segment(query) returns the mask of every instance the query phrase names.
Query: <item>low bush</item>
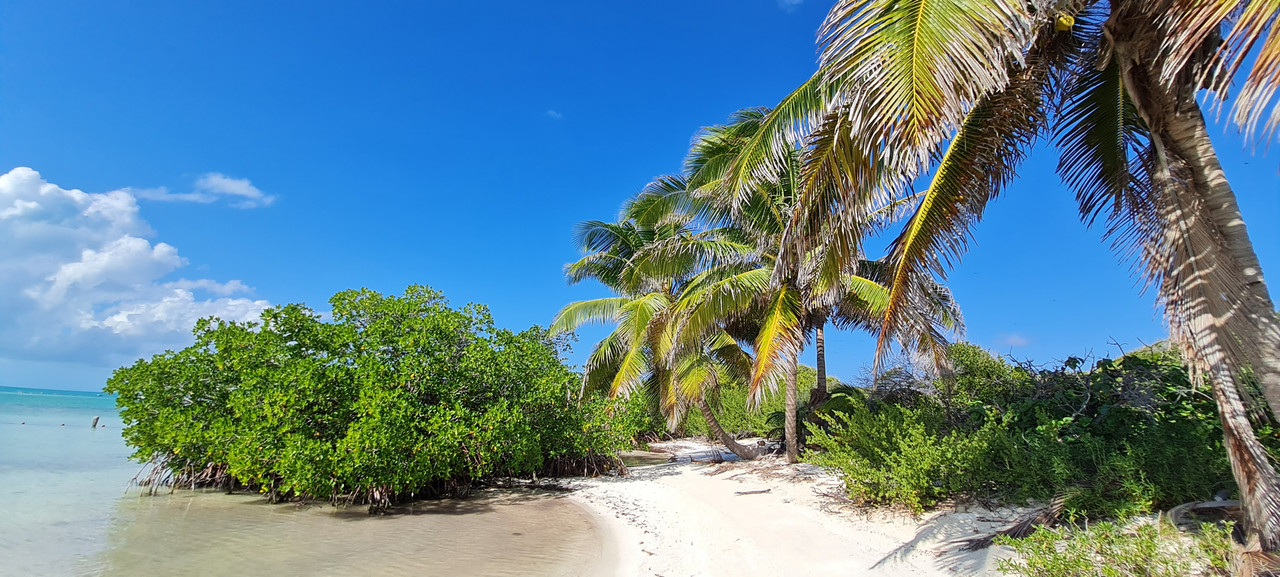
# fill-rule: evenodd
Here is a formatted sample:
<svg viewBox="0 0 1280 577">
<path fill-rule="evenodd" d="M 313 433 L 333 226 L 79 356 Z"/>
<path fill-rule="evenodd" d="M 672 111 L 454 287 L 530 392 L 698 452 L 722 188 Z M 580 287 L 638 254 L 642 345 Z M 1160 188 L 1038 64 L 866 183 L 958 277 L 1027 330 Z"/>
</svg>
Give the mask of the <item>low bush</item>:
<svg viewBox="0 0 1280 577">
<path fill-rule="evenodd" d="M 1070 527 L 1038 531 L 1025 539 L 1015 540 L 1002 537 L 998 542 L 1013 547 L 1019 555 L 1015 558 L 998 561 L 998 568 L 1006 575 L 1029 577 L 1180 577 L 1191 575 L 1230 575 L 1234 555 L 1230 526 L 1203 524 L 1198 533 L 1190 535 L 1179 531 L 1167 523 L 1143 523 L 1127 528 L 1107 521 L 1084 528 Z"/>
<path fill-rule="evenodd" d="M 629 444 L 632 431 L 613 416 L 631 414 L 623 404 L 603 399 L 576 400 L 578 378 L 560 360 L 564 344 L 537 327 L 518 333 L 495 327 L 485 306 L 451 308 L 441 293 L 416 285 L 398 297 L 365 290 L 341 292 L 331 299 L 333 322 L 326 322 L 303 305 L 286 305 L 264 311 L 259 322 L 241 323 L 206 318 L 196 326 L 194 346 L 176 352 L 170 351 L 115 371 L 104 390 L 118 395 L 126 442 L 135 448 L 135 459 L 156 463 L 159 477 L 186 484 L 239 484 L 259 489 L 273 498 L 306 497 L 366 502 L 377 509 L 407 497 L 465 492 L 472 483 L 494 477 L 549 473 L 590 473 L 612 465 L 614 451 Z"/>
<path fill-rule="evenodd" d="M 1066 494 L 1066 519 L 1124 517 L 1195 500 L 1208 499 L 1221 490 L 1234 488 L 1214 403 L 1204 391 L 1194 390 L 1176 353 L 1154 349 L 1097 362 L 1086 371 L 1080 358 L 1050 369 L 1011 364 L 967 343 L 950 349 L 957 377 L 951 382 L 924 382 L 880 390 L 844 389 L 827 406 L 824 426 L 811 428 L 809 460 L 840 472 L 852 497 L 869 502 L 902 504 L 917 511 L 953 496 L 991 497 L 1017 501 L 1046 500 L 1059 493 Z"/>
</svg>

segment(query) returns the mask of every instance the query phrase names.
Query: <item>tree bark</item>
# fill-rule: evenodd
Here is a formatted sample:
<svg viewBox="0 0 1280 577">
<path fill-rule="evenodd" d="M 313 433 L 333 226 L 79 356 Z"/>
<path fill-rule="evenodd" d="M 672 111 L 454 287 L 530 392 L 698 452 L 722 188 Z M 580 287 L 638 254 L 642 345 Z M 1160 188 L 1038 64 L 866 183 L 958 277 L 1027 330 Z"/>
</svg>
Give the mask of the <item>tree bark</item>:
<svg viewBox="0 0 1280 577">
<path fill-rule="evenodd" d="M 820 407 L 828 399 L 828 388 L 825 355 L 825 342 L 824 333 L 826 318 L 822 316 L 816 325 L 815 335 L 816 357 L 816 382 L 809 399 L 809 405 L 811 413 Z"/>
<path fill-rule="evenodd" d="M 1137 208 L 1131 216 L 1145 235 L 1143 257 L 1151 273 L 1160 280 L 1160 296 L 1165 305 L 1172 339 L 1182 347 L 1194 378 L 1208 375 L 1219 408 L 1226 448 L 1248 520 L 1247 530 L 1258 537 L 1264 551 L 1280 549 L 1280 478 L 1254 433 L 1248 416 L 1247 391 L 1240 380 L 1242 370 L 1252 367 L 1273 414 L 1280 418 L 1280 327 L 1236 201 L 1214 151 L 1196 97 L 1197 88 L 1190 73 L 1171 85 L 1160 81 L 1161 55 L 1158 50 L 1163 32 L 1149 6 L 1138 2 L 1112 3 L 1112 15 L 1103 29 L 1121 68 L 1125 89 L 1147 126 L 1154 154 L 1151 169 L 1151 206 Z"/>
<path fill-rule="evenodd" d="M 1192 91 L 1182 96 L 1174 114 L 1167 116 L 1165 129 L 1171 145 L 1188 163 L 1196 184 L 1203 190 L 1206 211 L 1218 232 L 1230 259 L 1225 265 L 1234 266 L 1242 282 L 1241 287 L 1223 287 L 1223 294 L 1237 301 L 1232 308 L 1246 317 L 1247 325 L 1255 329 L 1254 333 L 1235 336 L 1247 343 L 1253 343 L 1255 347 L 1245 347 L 1253 371 L 1266 401 L 1276 419 L 1280 421 L 1280 324 L 1236 199 L 1212 145 L 1203 116 Z"/>
<path fill-rule="evenodd" d="M 705 397 L 700 395 L 695 402 L 712 434 L 733 453 L 743 460 L 753 460 L 758 456 L 757 452 L 752 448 L 739 443 L 721 427 Z"/>
<path fill-rule="evenodd" d="M 792 356 L 785 383 L 785 412 L 784 431 L 786 447 L 786 460 L 789 464 L 798 462 L 797 410 L 798 406 L 797 381 L 797 374 L 799 362 L 797 350 Z"/>
<path fill-rule="evenodd" d="M 1224 436 L 1224 443 L 1240 493 L 1240 500 L 1249 524 L 1248 529 L 1259 536 L 1259 542 L 1263 551 L 1274 551 L 1280 548 L 1280 479 L 1270 461 L 1267 452 L 1255 436 L 1245 405 L 1228 373 L 1221 371 L 1214 378 L 1212 387 L 1218 404 Z"/>
</svg>

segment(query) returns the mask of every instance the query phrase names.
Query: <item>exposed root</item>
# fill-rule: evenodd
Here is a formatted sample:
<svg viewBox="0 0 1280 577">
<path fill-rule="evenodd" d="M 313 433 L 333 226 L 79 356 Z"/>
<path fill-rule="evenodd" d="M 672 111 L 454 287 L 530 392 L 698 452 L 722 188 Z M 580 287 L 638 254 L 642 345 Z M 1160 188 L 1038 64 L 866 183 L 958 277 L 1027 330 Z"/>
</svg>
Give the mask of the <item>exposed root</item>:
<svg viewBox="0 0 1280 577">
<path fill-rule="evenodd" d="M 418 499 L 464 498 L 470 495 L 475 488 L 489 485 L 488 480 L 454 479 L 436 481 L 410 491 L 398 491 L 390 485 L 379 485 L 368 487 L 346 487 L 335 485 L 332 494 L 327 496 L 297 494 L 279 487 L 277 479 L 271 479 L 265 484 L 243 484 L 229 473 L 226 465 L 208 463 L 201 466 L 176 464 L 170 457 L 158 456 L 147 462 L 129 484 L 138 487 L 147 495 L 158 495 L 162 488 L 206 489 L 217 488 L 231 492 L 241 488 L 263 493 L 268 503 L 314 499 L 327 500 L 337 506 L 368 505 L 370 514 L 385 514 L 394 506 Z M 548 477 L 597 476 L 605 474 L 626 475 L 629 471 L 619 458 L 613 455 L 593 455 L 583 458 L 561 458 L 548 463 L 539 474 Z M 559 485 L 539 485 L 535 474 L 531 487 L 554 490 L 569 490 Z"/>
</svg>

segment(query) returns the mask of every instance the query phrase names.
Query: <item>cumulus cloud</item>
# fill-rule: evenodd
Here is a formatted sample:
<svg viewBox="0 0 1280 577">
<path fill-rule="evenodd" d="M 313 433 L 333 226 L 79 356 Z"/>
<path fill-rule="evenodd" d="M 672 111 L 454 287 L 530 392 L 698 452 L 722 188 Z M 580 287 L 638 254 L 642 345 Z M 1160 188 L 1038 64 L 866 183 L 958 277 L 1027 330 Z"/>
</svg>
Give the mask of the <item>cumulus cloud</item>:
<svg viewBox="0 0 1280 577">
<path fill-rule="evenodd" d="M 197 178 L 193 185 L 193 192 L 175 193 L 164 187 L 145 189 L 126 188 L 119 191 L 135 197 L 147 200 L 166 202 L 180 202 L 211 203 L 221 200 L 229 201 L 233 207 L 245 209 L 271 205 L 275 200 L 275 196 L 265 194 L 247 179 L 233 178 L 220 173 L 208 173 Z"/>
<path fill-rule="evenodd" d="M 20 361 L 70 361 L 108 365 L 187 344 L 194 321 L 210 315 L 237 321 L 253 320 L 269 303 L 251 297 L 252 289 L 236 279 L 225 283 L 207 279 L 171 278 L 189 263 L 172 244 L 148 240 L 155 234 L 139 214 L 137 198 L 146 196 L 132 188 L 97 194 L 62 188 L 45 180 L 31 168 L 16 168 L 0 177 L 0 357 Z M 216 175 L 222 179 L 211 179 L 201 193 L 236 196 L 240 202 L 268 203 L 270 199 L 247 182 Z"/>
<path fill-rule="evenodd" d="M 554 120 L 559 120 L 563 118 L 563 114 L 555 110 L 547 110 L 545 113 L 546 116 Z"/>
</svg>

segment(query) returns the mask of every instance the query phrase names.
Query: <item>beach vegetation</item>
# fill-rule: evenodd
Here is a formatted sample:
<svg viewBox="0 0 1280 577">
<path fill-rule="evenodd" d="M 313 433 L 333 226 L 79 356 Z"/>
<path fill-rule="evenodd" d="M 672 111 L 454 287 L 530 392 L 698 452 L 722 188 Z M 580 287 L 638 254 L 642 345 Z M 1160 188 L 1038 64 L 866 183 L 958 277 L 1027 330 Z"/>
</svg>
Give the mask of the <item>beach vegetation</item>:
<svg viewBox="0 0 1280 577">
<path fill-rule="evenodd" d="M 1202 523 L 1195 532 L 1185 532 L 1161 518 L 1151 522 L 1143 521 L 1126 524 L 1103 522 L 1085 526 L 1068 526 L 1040 531 L 1025 539 L 1000 538 L 998 542 L 1013 548 L 1019 554 L 1013 558 L 998 560 L 998 568 L 1005 575 L 1028 577 L 1181 577 L 1190 575 L 1215 576 L 1250 574 L 1239 570 L 1231 523 L 1223 525 Z"/>
<path fill-rule="evenodd" d="M 940 380 L 903 382 L 874 389 L 850 388 L 836 391 L 824 414 L 825 426 L 812 426 L 809 441 L 817 450 L 806 459 L 840 472 L 850 497 L 863 502 L 899 504 L 918 512 L 945 499 L 974 498 L 1026 503 L 1062 498 L 1060 516 L 1067 520 L 1127 518 L 1235 492 L 1216 405 L 1208 392 L 1195 386 L 1179 353 L 1166 347 L 1154 347 L 1089 364 L 1077 357 L 1051 367 L 1014 363 L 965 342 L 949 347 L 956 377 L 946 390 Z M 1280 442 L 1266 425 L 1268 448 L 1280 448 Z"/>
<path fill-rule="evenodd" d="M 729 171 L 748 142 L 757 137 L 770 110 L 754 108 L 735 112 L 726 124 L 706 127 L 698 134 L 686 158 L 684 173 L 658 178 L 625 205 L 618 223 L 588 221 L 580 225 L 578 240 L 587 255 L 566 268 L 572 283 L 592 277 L 611 289 L 617 297 L 572 303 L 564 307 L 552 322 L 553 331 L 570 331 L 587 322 L 612 323 L 616 330 L 596 345 L 584 369 L 584 387 L 606 386 L 611 395 L 629 394 L 644 383 L 660 400 L 672 431 L 676 430 L 687 405 L 698 408 L 708 432 L 745 459 L 750 451 L 724 432 L 706 401 L 709 397 L 733 398 L 738 384 L 746 384 L 745 401 L 753 412 L 776 390 L 782 391 L 781 432 L 789 462 L 798 459 L 802 433 L 798 417 L 802 404 L 798 383 L 799 357 L 812 337 L 820 341 L 816 383 L 805 391 L 822 399 L 826 391 L 824 328 L 829 321 L 839 328 L 868 328 L 879 315 L 891 289 L 883 283 L 887 267 L 868 259 L 840 260 L 845 254 L 822 244 L 811 249 L 800 262 L 782 261 L 784 236 L 797 204 L 803 147 L 797 140 L 775 157 L 769 179 L 744 192 L 726 188 Z M 919 280 L 905 291 L 913 297 L 909 311 L 916 322 L 898 329 L 895 337 L 905 348 L 930 352 L 933 358 L 942 358 L 947 334 L 963 329 L 960 313 L 948 290 L 939 283 Z M 898 201 L 862 216 L 869 221 L 891 221 L 906 205 Z M 855 242 L 843 236 L 833 236 L 831 242 Z"/>
<path fill-rule="evenodd" d="M 879 317 L 878 360 L 883 358 L 898 329 L 916 323 L 907 312 L 913 279 L 938 279 L 961 260 L 988 205 L 1004 193 L 1035 144 L 1051 139 L 1061 153 L 1057 172 L 1076 195 L 1084 223 L 1105 223 L 1104 235 L 1158 295 L 1174 343 L 1182 353 L 1192 381 L 1205 381 L 1221 416 L 1223 438 L 1249 522 L 1243 526 L 1268 551 L 1280 550 L 1280 478 L 1249 415 L 1260 399 L 1273 418 L 1280 418 L 1280 324 L 1238 205 L 1216 155 L 1197 97 L 1203 87 L 1220 100 L 1234 81 L 1242 83 L 1233 118 L 1249 134 L 1273 137 L 1277 126 L 1275 6 L 1257 1 L 1091 1 L 1074 3 L 971 0 L 933 4 L 876 0 L 837 1 L 819 31 L 821 57 L 819 71 L 776 106 L 731 169 L 729 189 L 743 192 L 769 182 L 780 152 L 793 146 L 782 135 L 799 135 L 805 146 L 800 195 L 786 234 L 784 261 L 802 262 L 809 248 L 831 243 L 835 223 L 857 224 L 872 200 L 919 197 L 887 254 L 889 297 Z M 833 243 L 844 263 L 859 259 L 860 242 Z M 853 229 L 844 238 L 861 239 L 868 235 Z"/>
<path fill-rule="evenodd" d="M 135 449 L 134 458 L 153 465 L 149 481 L 184 486 L 245 487 L 261 491 L 271 499 L 308 498 L 369 504 L 375 511 L 409 498 L 464 494 L 474 485 L 496 478 L 545 474 L 595 474 L 617 466 L 616 451 L 629 445 L 634 432 L 626 426 L 639 419 L 627 406 L 600 396 L 578 397 L 578 377 L 561 360 L 567 343 L 536 326 L 520 332 L 497 328 L 484 305 L 450 306 L 442 293 L 424 286 L 411 286 L 401 295 L 385 295 L 367 289 L 344 291 L 331 298 L 332 321 L 297 303 L 269 308 L 256 323 L 205 319 L 195 326 L 195 344 L 181 351 L 168 351 L 115 371 L 104 390 L 117 396 L 127 443 Z"/>
</svg>

